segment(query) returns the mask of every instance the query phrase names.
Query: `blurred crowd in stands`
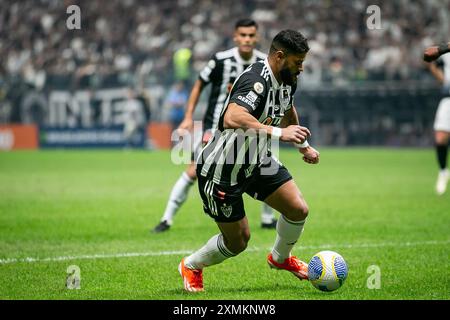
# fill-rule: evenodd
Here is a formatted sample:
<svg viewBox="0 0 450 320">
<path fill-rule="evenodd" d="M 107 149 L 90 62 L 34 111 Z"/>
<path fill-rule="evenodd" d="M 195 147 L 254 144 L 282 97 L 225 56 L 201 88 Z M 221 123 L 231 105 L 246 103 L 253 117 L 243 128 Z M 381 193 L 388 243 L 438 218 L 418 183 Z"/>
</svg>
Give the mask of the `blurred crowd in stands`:
<svg viewBox="0 0 450 320">
<path fill-rule="evenodd" d="M 215 52 L 233 47 L 232 37 L 235 22 L 241 18 L 252 18 L 259 23 L 260 40 L 258 48 L 267 53 L 272 38 L 281 30 L 287 28 L 299 30 L 307 36 L 311 48 L 301 81 L 302 88 L 322 88 L 349 87 L 385 80 L 398 83 L 413 81 L 422 83 L 434 81 L 421 60 L 423 49 L 432 44 L 450 40 L 450 0 L 397 0 L 391 1 L 369 0 L 175 0 L 0 0 L 0 122 L 20 122 L 27 118 L 25 110 L 35 110 L 33 104 L 46 105 L 45 94 L 60 89 L 69 91 L 127 87 L 149 103 L 153 119 L 171 121 L 175 127 L 182 117 L 183 108 L 192 83 L 198 76 L 198 72 Z M 366 11 L 371 4 L 380 7 L 380 29 L 368 29 L 367 20 L 374 13 Z M 80 7 L 80 29 L 69 29 L 66 23 L 73 13 L 66 10 L 72 5 Z M 36 91 L 38 96 L 29 95 Z"/>
<path fill-rule="evenodd" d="M 113 86 L 125 84 L 142 85 L 157 83 L 169 85 L 178 80 L 191 80 L 214 52 L 233 46 L 232 37 L 234 22 L 239 18 L 250 16 L 259 23 L 261 36 L 260 49 L 266 52 L 274 35 L 283 28 L 299 29 L 310 39 L 311 57 L 306 65 L 308 77 L 311 83 L 318 84 L 325 82 L 341 83 L 369 80 L 420 80 L 427 73 L 421 61 L 421 54 L 425 46 L 448 39 L 450 32 L 450 0 L 410 0 L 380 1 L 366 0 L 252 0 L 240 1 L 188 0 L 98 0 L 63 1 L 59 0 L 2 0 L 0 12 L 0 77 L 3 84 L 10 78 L 19 77 L 36 88 L 65 86 L 69 84 L 74 88 L 91 88 L 99 85 Z M 65 10 L 74 3 L 81 8 L 81 30 L 70 30 L 65 26 L 69 15 Z M 367 28 L 366 21 L 369 15 L 366 11 L 367 7 L 376 3 L 380 8 L 382 29 L 372 30 Z M 186 68 L 186 64 L 190 72 L 178 72 L 177 68 Z"/>
</svg>

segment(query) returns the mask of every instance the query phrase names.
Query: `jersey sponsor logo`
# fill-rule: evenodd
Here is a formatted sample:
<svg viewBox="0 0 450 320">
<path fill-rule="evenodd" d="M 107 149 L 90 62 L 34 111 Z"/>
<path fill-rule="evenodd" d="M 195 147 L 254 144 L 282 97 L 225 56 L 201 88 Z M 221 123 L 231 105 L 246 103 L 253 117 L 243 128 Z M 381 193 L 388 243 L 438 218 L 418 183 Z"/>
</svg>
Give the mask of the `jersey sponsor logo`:
<svg viewBox="0 0 450 320">
<path fill-rule="evenodd" d="M 275 127 L 279 127 L 281 122 L 282 118 L 278 117 L 273 118 L 270 116 L 266 117 L 261 123 L 265 125 L 270 125 Z"/>
<path fill-rule="evenodd" d="M 250 91 L 246 96 L 246 98 L 253 102 L 254 103 L 257 99 L 258 98 L 257 94 L 252 91 Z"/>
<path fill-rule="evenodd" d="M 265 125 L 271 125 L 269 126 L 279 127 L 281 123 L 282 118 L 278 117 L 273 118 L 270 116 L 269 116 L 265 118 L 261 123 Z"/>
<path fill-rule="evenodd" d="M 268 116 L 268 117 L 264 119 L 261 123 L 264 125 L 271 125 L 273 120 L 271 116 Z"/>
<path fill-rule="evenodd" d="M 289 105 L 290 97 L 290 88 L 283 88 L 280 90 L 279 97 L 280 103 L 283 108 L 285 108 Z"/>
<path fill-rule="evenodd" d="M 223 205 L 222 205 L 221 209 L 222 213 L 226 216 L 225 217 L 229 218 L 230 217 L 232 213 L 232 209 L 233 209 L 231 205 L 227 205 L 225 204 Z"/>
<path fill-rule="evenodd" d="M 263 84 L 259 82 L 256 82 L 254 85 L 254 89 L 256 93 L 261 94 L 263 92 L 264 88 Z"/>
<path fill-rule="evenodd" d="M 239 101 L 240 100 L 248 105 L 254 109 L 255 109 L 255 106 L 253 102 L 245 97 L 244 97 L 240 95 L 238 97 Z"/>
</svg>

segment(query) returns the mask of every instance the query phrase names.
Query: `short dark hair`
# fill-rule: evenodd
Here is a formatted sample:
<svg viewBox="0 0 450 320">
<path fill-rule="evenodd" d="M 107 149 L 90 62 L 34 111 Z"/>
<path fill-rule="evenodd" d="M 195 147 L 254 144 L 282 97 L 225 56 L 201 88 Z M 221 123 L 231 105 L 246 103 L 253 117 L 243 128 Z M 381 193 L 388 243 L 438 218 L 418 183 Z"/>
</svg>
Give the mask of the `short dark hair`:
<svg viewBox="0 0 450 320">
<path fill-rule="evenodd" d="M 275 36 L 272 42 L 270 49 L 270 54 L 272 54 L 279 50 L 285 51 L 287 55 L 290 54 L 307 53 L 310 49 L 308 45 L 307 40 L 301 33 L 294 30 L 287 29 L 280 32 Z"/>
<path fill-rule="evenodd" d="M 258 24 L 254 20 L 247 18 L 243 19 L 241 19 L 236 22 L 235 26 L 235 30 L 239 28 L 240 27 L 250 27 L 254 26 L 257 30 L 258 28 Z"/>
</svg>

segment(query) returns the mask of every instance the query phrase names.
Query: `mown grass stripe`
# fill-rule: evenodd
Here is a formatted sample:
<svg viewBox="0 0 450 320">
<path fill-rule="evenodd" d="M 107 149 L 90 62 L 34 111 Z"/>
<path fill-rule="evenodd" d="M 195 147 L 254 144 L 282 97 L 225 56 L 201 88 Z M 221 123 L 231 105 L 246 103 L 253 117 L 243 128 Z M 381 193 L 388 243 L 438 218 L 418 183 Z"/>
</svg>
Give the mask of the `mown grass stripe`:
<svg viewBox="0 0 450 320">
<path fill-rule="evenodd" d="M 8 258 L 0 259 L 0 264 L 25 263 L 50 262 L 55 262 L 71 260 L 88 260 L 103 259 L 120 258 L 137 257 L 158 256 L 177 255 L 190 254 L 196 250 L 175 250 L 173 251 L 139 252 L 107 254 L 80 255 L 76 256 L 65 256 L 41 258 L 37 257 L 15 258 Z M 328 244 L 308 246 L 300 246 L 294 250 L 312 249 L 343 248 L 348 249 L 390 247 L 410 247 L 426 245 L 441 245 L 450 244 L 450 240 L 441 241 L 437 240 L 428 240 L 430 241 L 410 242 L 404 242 L 400 243 L 392 242 L 353 244 Z M 271 247 L 267 247 L 263 248 L 259 247 L 252 247 L 245 250 L 248 252 L 252 252 L 267 251 L 271 250 Z"/>
</svg>

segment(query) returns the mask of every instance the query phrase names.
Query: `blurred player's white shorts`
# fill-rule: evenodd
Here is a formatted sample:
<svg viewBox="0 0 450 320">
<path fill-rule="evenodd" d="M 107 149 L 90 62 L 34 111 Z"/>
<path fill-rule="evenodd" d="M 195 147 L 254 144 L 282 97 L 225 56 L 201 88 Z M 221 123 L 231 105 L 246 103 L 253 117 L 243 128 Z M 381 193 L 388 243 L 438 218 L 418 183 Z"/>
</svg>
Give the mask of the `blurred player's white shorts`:
<svg viewBox="0 0 450 320">
<path fill-rule="evenodd" d="M 131 135 L 133 135 L 136 130 L 137 130 L 138 126 L 137 122 L 133 121 L 127 121 L 124 126 L 124 134 L 127 139 L 131 137 Z"/>
<path fill-rule="evenodd" d="M 445 98 L 440 101 L 435 117 L 434 128 L 435 131 L 441 131 L 450 132 L 450 96 L 449 98 Z"/>
</svg>

